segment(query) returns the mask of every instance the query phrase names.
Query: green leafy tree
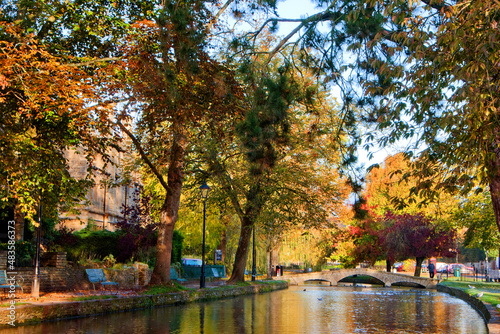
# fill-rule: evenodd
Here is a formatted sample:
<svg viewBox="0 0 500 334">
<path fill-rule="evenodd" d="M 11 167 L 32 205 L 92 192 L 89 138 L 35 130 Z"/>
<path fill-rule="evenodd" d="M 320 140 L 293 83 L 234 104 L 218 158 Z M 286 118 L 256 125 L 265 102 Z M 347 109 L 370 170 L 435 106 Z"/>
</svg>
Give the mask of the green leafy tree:
<svg viewBox="0 0 500 334">
<path fill-rule="evenodd" d="M 243 195 L 244 201 L 240 202 L 237 193 L 232 190 L 232 181 L 228 173 L 217 160 L 212 160 L 212 169 L 230 196 L 232 204 L 241 220 L 241 234 L 230 281 L 243 281 L 252 230 L 268 199 L 269 191 L 266 186 L 269 177 L 279 160 L 279 148 L 288 141 L 289 125 L 287 117 L 287 112 L 293 100 L 298 88 L 291 78 L 287 70 L 283 69 L 280 73 L 276 73 L 275 77 L 264 77 L 251 80 L 256 87 L 250 99 L 251 106 L 245 114 L 245 118 L 238 128 L 244 150 L 243 154 L 248 165 L 248 175 L 252 181 L 244 188 Z"/>
<path fill-rule="evenodd" d="M 166 1 L 159 10 L 155 21 L 143 21 L 137 23 L 123 48 L 124 55 L 119 80 L 109 87 L 110 91 L 125 92 L 129 97 L 130 104 L 117 116 L 117 123 L 122 131 L 130 137 L 147 169 L 160 187 L 160 191 L 151 193 L 159 204 L 159 218 L 157 252 L 157 260 L 150 284 L 164 284 L 170 281 L 170 258 L 173 234 L 178 215 L 187 154 L 192 144 L 196 139 L 197 127 L 208 127 L 214 129 L 230 115 L 238 112 L 236 105 L 239 87 L 233 79 L 233 75 L 226 67 L 209 57 L 206 51 L 206 26 L 210 14 L 203 1 L 180 4 Z M 138 111 L 140 116 L 136 135 L 122 122 L 128 119 L 133 111 Z"/>
<path fill-rule="evenodd" d="M 461 202 L 455 213 L 454 218 L 458 226 L 466 229 L 464 237 L 464 246 L 470 248 L 478 248 L 482 250 L 495 251 L 500 247 L 500 234 L 496 228 L 495 217 L 491 203 L 491 197 L 489 192 L 482 193 L 469 196 Z"/>
<path fill-rule="evenodd" d="M 495 27 L 500 6 L 495 1 L 488 1 L 448 4 L 437 0 L 424 9 L 428 15 L 415 16 L 406 11 L 402 24 L 405 30 L 397 34 L 396 45 L 404 49 L 409 56 L 407 59 L 409 66 L 390 66 L 386 60 L 379 69 L 380 74 L 393 78 L 393 82 L 384 90 L 377 90 L 392 101 L 398 101 L 393 105 L 384 103 L 382 108 L 376 109 L 379 129 L 392 129 L 383 140 L 392 140 L 415 135 L 426 148 L 414 162 L 414 173 L 423 179 L 413 188 L 415 192 L 432 199 L 441 189 L 466 193 L 475 187 L 477 181 L 490 189 L 494 211 L 500 228 L 500 209 L 498 196 L 500 192 L 499 156 L 497 151 L 498 131 L 496 117 L 498 102 L 496 86 L 498 82 L 498 69 L 495 65 L 498 61 L 498 44 L 499 30 Z M 366 85 L 368 91 L 376 91 L 375 83 Z M 404 114 L 411 117 L 412 122 L 403 122 Z M 397 46 L 389 49 L 398 56 Z M 373 42 L 379 45 L 384 42 L 380 39 Z M 435 18 L 425 22 L 424 17 Z"/>
<path fill-rule="evenodd" d="M 306 77 L 295 76 L 290 67 L 271 67 L 265 77 L 256 72 L 246 72 L 247 87 L 245 119 L 235 127 L 238 135 L 236 142 L 214 143 L 209 152 L 209 170 L 232 205 L 241 222 L 241 234 L 230 281 L 243 281 L 252 230 L 257 223 L 268 239 L 267 249 L 269 252 L 277 246 L 272 241 L 278 235 L 290 229 L 317 226 L 323 228 L 330 225 L 329 219 L 332 212 L 339 214 L 341 205 L 347 197 L 347 188 L 334 168 L 338 163 L 338 151 L 342 144 L 342 138 L 333 126 L 342 122 L 337 119 L 337 111 L 334 105 L 325 101 L 324 96 L 313 98 L 316 86 Z"/>
</svg>

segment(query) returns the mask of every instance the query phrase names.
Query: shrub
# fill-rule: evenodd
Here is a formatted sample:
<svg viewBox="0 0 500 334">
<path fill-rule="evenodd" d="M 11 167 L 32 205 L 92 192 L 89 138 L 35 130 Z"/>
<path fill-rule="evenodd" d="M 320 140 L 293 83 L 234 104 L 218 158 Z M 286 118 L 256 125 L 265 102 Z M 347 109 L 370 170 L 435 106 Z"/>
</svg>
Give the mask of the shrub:
<svg viewBox="0 0 500 334">
<path fill-rule="evenodd" d="M 123 264 L 133 260 L 146 263 L 153 268 L 156 260 L 156 248 L 158 232 L 157 224 L 153 220 L 150 213 L 149 197 L 140 196 L 140 190 L 134 194 L 133 205 L 122 208 L 122 213 L 125 219 L 116 223 L 118 230 L 115 232 L 95 230 L 91 227 L 74 233 L 67 229 L 62 229 L 58 232 L 52 249 L 66 251 L 68 260 L 80 262 L 90 262 L 101 261 L 107 257 Z M 174 230 L 172 250 L 172 263 L 181 262 L 183 247 L 183 235 L 179 232 Z"/>
<path fill-rule="evenodd" d="M 180 263 L 182 260 L 183 247 L 183 243 L 184 237 L 179 231 L 175 230 L 173 236 L 172 254 L 171 259 L 171 263 Z"/>
<path fill-rule="evenodd" d="M 55 242 L 61 249 L 67 253 L 68 260 L 75 261 L 79 261 L 91 259 L 96 259 L 101 260 L 110 255 L 111 254 L 116 258 L 118 254 L 117 242 L 121 234 L 120 232 L 100 231 L 90 231 L 85 229 L 81 231 L 72 233 L 67 230 L 60 233 Z"/>
<path fill-rule="evenodd" d="M 141 195 L 140 188 L 133 195 L 133 205 L 122 208 L 122 213 L 125 218 L 123 221 L 119 221 L 117 225 L 123 234 L 118 241 L 118 255 L 117 260 L 120 262 L 126 262 L 132 260 L 140 261 L 146 263 L 153 268 L 156 261 L 156 248 L 158 233 L 158 224 L 152 219 L 151 210 L 150 197 Z M 179 232 L 174 230 L 171 260 L 172 263 L 181 262 L 183 246 L 183 235 Z"/>
<path fill-rule="evenodd" d="M 25 267 L 33 265 L 33 260 L 36 254 L 36 250 L 32 243 L 28 241 L 15 241 L 15 252 L 16 258 L 15 267 Z M 0 250 L 8 250 L 8 243 L 0 243 Z"/>
</svg>

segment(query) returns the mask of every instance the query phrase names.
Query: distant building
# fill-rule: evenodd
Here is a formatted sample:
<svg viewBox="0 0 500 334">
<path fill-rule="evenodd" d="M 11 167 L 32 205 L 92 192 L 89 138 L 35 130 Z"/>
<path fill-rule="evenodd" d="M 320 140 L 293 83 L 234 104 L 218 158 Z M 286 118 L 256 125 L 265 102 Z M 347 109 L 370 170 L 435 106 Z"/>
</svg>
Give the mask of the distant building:
<svg viewBox="0 0 500 334">
<path fill-rule="evenodd" d="M 75 208 L 80 213 L 64 212 L 59 214 L 60 222 L 58 225 L 59 228 L 64 226 L 76 230 L 80 230 L 86 227 L 97 229 L 103 229 L 114 231 L 117 222 L 123 219 L 123 207 L 131 205 L 134 197 L 134 192 L 138 191 L 140 184 L 140 178 L 136 175 L 125 179 L 123 168 L 126 161 L 131 158 L 125 153 L 121 152 L 117 152 L 109 157 L 113 163 L 108 163 L 106 167 L 102 159 L 94 161 L 93 169 L 95 184 L 93 188 L 89 189 L 85 201 L 79 206 Z M 84 178 L 87 173 L 89 165 L 84 155 L 80 154 L 75 150 L 67 151 L 66 155 L 70 168 L 70 173 L 73 177 L 80 178 Z"/>
</svg>

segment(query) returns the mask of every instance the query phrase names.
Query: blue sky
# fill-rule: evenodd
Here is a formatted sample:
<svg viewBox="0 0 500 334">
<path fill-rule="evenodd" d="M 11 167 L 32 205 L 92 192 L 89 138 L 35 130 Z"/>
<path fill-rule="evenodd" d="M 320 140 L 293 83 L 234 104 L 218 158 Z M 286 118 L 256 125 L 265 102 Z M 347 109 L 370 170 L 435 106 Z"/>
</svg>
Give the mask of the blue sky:
<svg viewBox="0 0 500 334">
<path fill-rule="evenodd" d="M 281 18 L 296 19 L 303 18 L 317 13 L 321 10 L 317 8 L 310 0 L 286 0 L 278 2 L 278 13 Z M 364 149 L 360 148 L 358 152 L 359 158 L 359 162 L 367 167 L 373 164 L 382 163 L 387 156 L 398 152 L 402 150 L 395 148 L 391 149 L 387 148 L 380 148 L 373 151 L 374 155 L 370 161 L 368 158 L 368 153 Z M 279 35 L 283 35 L 287 34 L 299 24 L 297 23 L 280 23 Z M 331 93 L 335 94 L 334 91 Z"/>
</svg>

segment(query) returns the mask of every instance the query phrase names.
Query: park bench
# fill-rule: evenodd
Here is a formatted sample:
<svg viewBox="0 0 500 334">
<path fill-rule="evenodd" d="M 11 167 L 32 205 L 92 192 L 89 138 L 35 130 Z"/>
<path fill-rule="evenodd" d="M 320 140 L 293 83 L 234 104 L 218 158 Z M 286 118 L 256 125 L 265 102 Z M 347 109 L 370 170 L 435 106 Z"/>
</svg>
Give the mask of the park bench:
<svg viewBox="0 0 500 334">
<path fill-rule="evenodd" d="M 118 289 L 119 284 L 115 282 L 109 281 L 107 280 L 105 275 L 103 269 L 86 269 L 86 272 L 89 280 L 92 284 L 95 292 L 95 286 L 96 284 L 100 284 L 103 288 L 103 289 L 107 286 L 114 286 Z"/>
<path fill-rule="evenodd" d="M 6 270 L 0 270 L 0 288 L 4 289 L 4 293 L 6 288 L 7 289 L 11 289 L 13 286 L 14 288 L 15 289 L 21 289 L 21 292 L 24 293 L 22 287 L 19 283 L 18 277 L 16 276 L 13 280 L 8 278 Z M 19 278 L 23 281 L 24 281 L 23 277 L 19 275 Z"/>
<path fill-rule="evenodd" d="M 187 280 L 179 277 L 177 271 L 176 272 L 175 268 L 171 267 L 170 270 L 170 278 L 171 280 L 175 280 L 179 282 L 186 282 Z"/>
</svg>

